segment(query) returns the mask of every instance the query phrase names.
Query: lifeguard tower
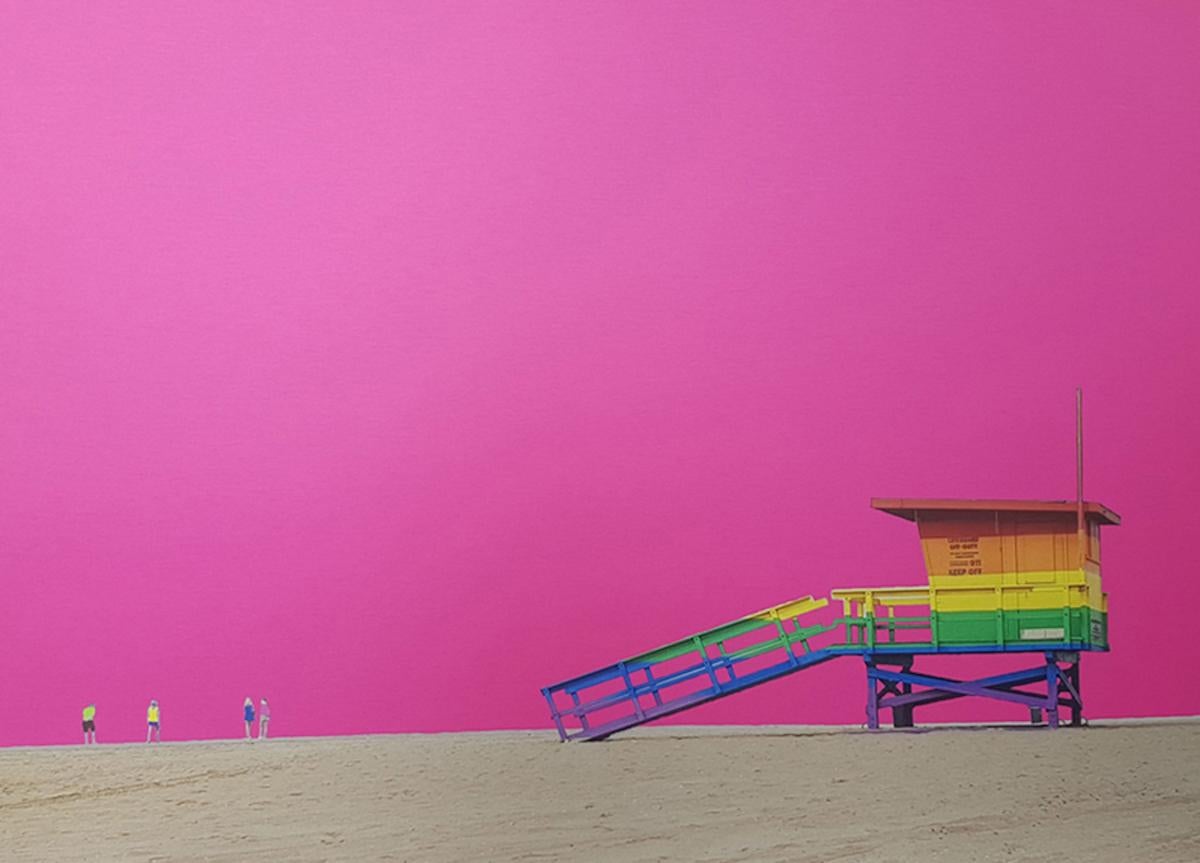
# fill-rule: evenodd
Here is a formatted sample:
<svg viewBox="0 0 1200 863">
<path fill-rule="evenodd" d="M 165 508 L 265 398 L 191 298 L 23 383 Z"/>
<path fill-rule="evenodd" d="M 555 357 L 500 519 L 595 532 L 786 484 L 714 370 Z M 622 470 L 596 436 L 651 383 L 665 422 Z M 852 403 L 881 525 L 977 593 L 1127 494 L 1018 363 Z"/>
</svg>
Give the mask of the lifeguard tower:
<svg viewBox="0 0 1200 863">
<path fill-rule="evenodd" d="M 873 508 L 916 524 L 927 575 L 927 585 L 836 589 L 830 595 L 841 607 L 841 616 L 823 623 L 815 613 L 830 605 L 827 599 L 804 596 L 542 689 L 561 740 L 600 738 L 849 654 L 863 658 L 868 673 L 866 725 L 878 729 L 880 710 L 890 710 L 894 727 L 912 726 L 915 707 L 972 695 L 1028 706 L 1032 721 L 1059 727 L 1060 707 L 1069 709 L 1071 725 L 1083 724 L 1080 654 L 1108 650 L 1107 601 L 1101 582 L 1101 527 L 1121 524 L 1119 516 L 1104 505 L 1083 500 L 1081 400 L 1077 400 L 1077 499 L 1073 501 L 912 499 L 872 499 Z M 919 656 L 951 654 L 1036 654 L 1042 659 L 1037 666 L 972 680 L 958 680 L 913 670 Z"/>
<path fill-rule="evenodd" d="M 928 579 L 928 587 L 836 590 L 831 594 L 842 606 L 849 625 L 848 644 L 862 646 L 871 683 L 867 708 L 868 727 L 878 727 L 878 709 L 891 707 L 895 726 L 912 725 L 912 708 L 965 695 L 986 696 L 1028 705 L 1036 719 L 1044 708 L 1051 726 L 1058 725 L 1057 689 L 1066 690 L 1061 702 L 1070 708 L 1072 725 L 1083 721 L 1079 658 L 1080 651 L 1107 651 L 1107 598 L 1101 582 L 1100 527 L 1120 524 L 1120 517 L 1106 506 L 1089 502 L 966 500 L 873 499 L 872 507 L 916 523 Z M 912 673 L 913 658 L 922 653 L 1033 652 L 1045 652 L 1045 667 L 974 681 L 956 681 Z M 1046 679 L 1047 696 L 1030 696 L 1016 688 Z M 914 634 L 913 650 L 898 655 L 894 652 Z M 912 685 L 922 685 L 929 691 L 913 694 Z M 897 608 L 909 610 L 898 617 Z"/>
</svg>

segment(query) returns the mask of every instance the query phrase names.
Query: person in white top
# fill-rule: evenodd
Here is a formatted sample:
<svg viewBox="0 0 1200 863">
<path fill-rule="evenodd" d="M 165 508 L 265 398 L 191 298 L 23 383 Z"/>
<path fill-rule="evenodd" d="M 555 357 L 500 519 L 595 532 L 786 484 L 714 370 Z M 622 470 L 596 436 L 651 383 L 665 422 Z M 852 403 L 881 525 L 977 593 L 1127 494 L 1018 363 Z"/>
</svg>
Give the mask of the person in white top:
<svg viewBox="0 0 1200 863">
<path fill-rule="evenodd" d="M 267 700 L 264 696 L 261 700 L 258 713 L 259 721 L 258 739 L 263 740 L 268 738 L 268 728 L 270 717 L 270 708 Z"/>
</svg>

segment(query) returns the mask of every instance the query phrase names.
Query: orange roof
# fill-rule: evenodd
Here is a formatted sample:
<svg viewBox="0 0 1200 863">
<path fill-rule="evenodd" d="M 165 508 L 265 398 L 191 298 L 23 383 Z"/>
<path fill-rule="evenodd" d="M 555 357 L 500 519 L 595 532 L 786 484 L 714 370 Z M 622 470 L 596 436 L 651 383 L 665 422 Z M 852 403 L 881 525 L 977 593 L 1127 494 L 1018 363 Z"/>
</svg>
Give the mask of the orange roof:
<svg viewBox="0 0 1200 863">
<path fill-rule="evenodd" d="M 914 522 L 919 512 L 934 511 L 959 512 L 1019 512 L 1034 513 L 1051 512 L 1076 513 L 1076 501 L 998 500 L 931 499 L 897 499 L 871 498 L 871 507 Z M 1084 502 L 1084 509 L 1088 519 L 1110 525 L 1118 525 L 1122 522 L 1119 515 L 1103 505 L 1095 502 Z"/>
</svg>

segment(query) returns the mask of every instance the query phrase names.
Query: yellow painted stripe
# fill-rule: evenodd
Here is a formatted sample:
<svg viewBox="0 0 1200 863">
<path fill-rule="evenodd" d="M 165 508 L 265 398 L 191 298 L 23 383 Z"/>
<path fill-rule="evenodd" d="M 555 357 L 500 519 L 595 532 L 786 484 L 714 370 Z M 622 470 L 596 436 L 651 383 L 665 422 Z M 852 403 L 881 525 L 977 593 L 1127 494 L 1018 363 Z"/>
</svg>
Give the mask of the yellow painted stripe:
<svg viewBox="0 0 1200 863">
<path fill-rule="evenodd" d="M 953 587 L 963 585 L 978 586 L 1043 584 L 1082 585 L 1087 583 L 1090 574 L 1081 569 L 1050 570 L 1023 572 L 1007 572 L 985 573 L 970 575 L 932 575 L 928 578 L 933 587 Z"/>
<path fill-rule="evenodd" d="M 809 595 L 755 613 L 740 619 L 734 623 L 749 620 L 757 620 L 768 621 L 793 618 L 827 606 L 830 600 L 824 598 L 818 599 Z"/>
<path fill-rule="evenodd" d="M 796 617 L 827 606 L 830 600 L 824 598 L 816 599 L 812 596 L 809 596 L 778 606 L 773 611 L 777 617 L 785 619 Z"/>
<path fill-rule="evenodd" d="M 1081 586 L 1009 586 L 998 589 L 977 588 L 945 589 L 937 588 L 932 591 L 932 609 L 937 612 L 1042 610 L 1090 607 L 1099 611 L 1104 611 L 1104 594 L 1092 592 Z"/>
<path fill-rule="evenodd" d="M 843 613 L 847 615 L 872 613 L 879 607 L 929 606 L 931 610 L 939 612 L 1017 610 L 1040 610 L 1090 607 L 1098 611 L 1107 611 L 1106 597 L 1098 587 L 1098 579 L 1094 590 L 1092 585 L 1035 584 L 1031 585 L 965 584 L 959 581 L 951 586 L 936 586 L 929 588 L 898 587 L 839 589 L 830 592 L 833 599 L 843 602 Z"/>
</svg>

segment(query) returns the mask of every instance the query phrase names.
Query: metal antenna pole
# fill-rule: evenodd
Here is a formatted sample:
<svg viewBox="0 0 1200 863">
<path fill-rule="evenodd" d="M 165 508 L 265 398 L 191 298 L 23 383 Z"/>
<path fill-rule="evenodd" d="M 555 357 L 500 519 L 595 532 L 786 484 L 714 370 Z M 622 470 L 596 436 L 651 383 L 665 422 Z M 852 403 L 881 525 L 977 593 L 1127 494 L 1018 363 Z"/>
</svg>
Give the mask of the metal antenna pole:
<svg viewBox="0 0 1200 863">
<path fill-rule="evenodd" d="M 1083 427 L 1082 404 L 1082 388 L 1076 388 L 1076 452 L 1077 486 L 1077 525 L 1080 561 L 1081 570 L 1085 566 L 1087 555 L 1087 527 L 1085 521 L 1083 481 Z"/>
</svg>

